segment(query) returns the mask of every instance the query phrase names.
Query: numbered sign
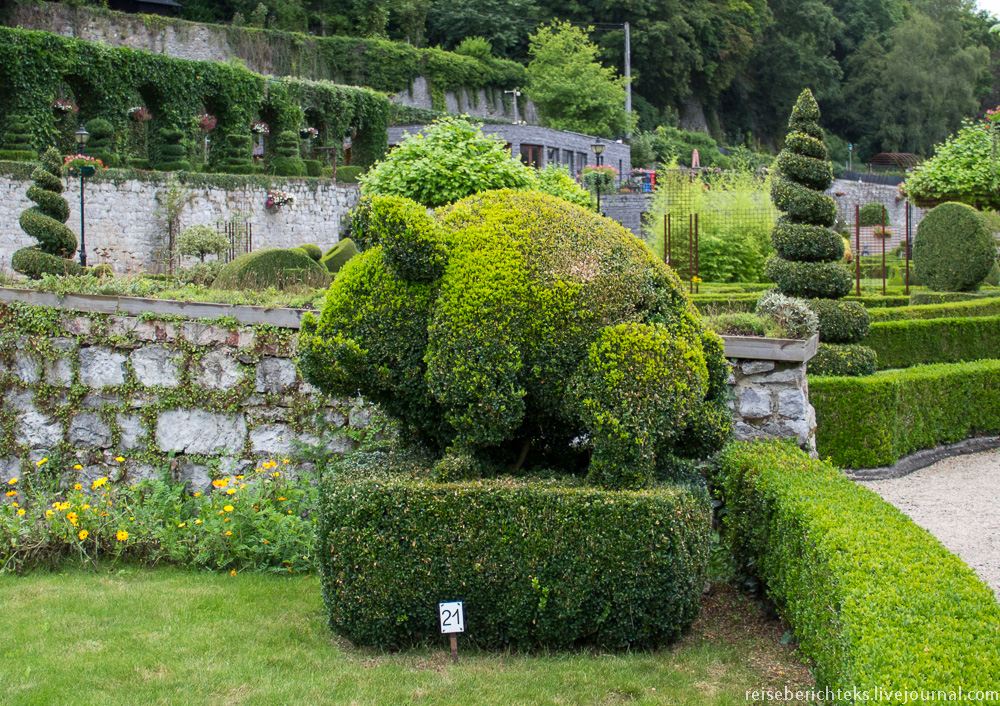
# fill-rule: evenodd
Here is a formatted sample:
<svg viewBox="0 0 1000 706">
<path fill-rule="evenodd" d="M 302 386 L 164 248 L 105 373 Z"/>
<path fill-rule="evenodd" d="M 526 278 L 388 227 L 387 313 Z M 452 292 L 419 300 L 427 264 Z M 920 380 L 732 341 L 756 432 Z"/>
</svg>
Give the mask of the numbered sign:
<svg viewBox="0 0 1000 706">
<path fill-rule="evenodd" d="M 462 602 L 443 602 L 439 604 L 439 610 L 441 630 L 441 634 L 460 633 L 464 633 L 464 611 Z"/>
</svg>

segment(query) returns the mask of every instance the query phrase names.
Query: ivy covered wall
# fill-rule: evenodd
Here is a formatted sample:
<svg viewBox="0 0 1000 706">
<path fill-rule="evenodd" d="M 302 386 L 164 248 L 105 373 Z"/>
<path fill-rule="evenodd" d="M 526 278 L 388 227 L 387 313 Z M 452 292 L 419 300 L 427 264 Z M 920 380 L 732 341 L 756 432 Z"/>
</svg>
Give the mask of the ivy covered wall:
<svg viewBox="0 0 1000 706">
<path fill-rule="evenodd" d="M 190 61 L 127 48 L 115 48 L 34 31 L 0 28 L 0 131 L 2 135 L 14 116 L 27 120 L 35 149 L 64 143 L 78 123 L 95 118 L 106 118 L 115 128 L 115 148 L 123 152 L 130 130 L 129 108 L 145 107 L 152 116 L 148 126 L 149 154 L 155 153 L 161 128 L 183 128 L 193 139 L 198 130 L 197 116 L 207 112 L 217 117 L 216 136 L 237 133 L 249 135 L 252 119 L 268 122 L 272 136 L 308 124 L 319 130 L 318 143 L 338 145 L 345 136 L 353 136 L 352 163 L 367 167 L 385 153 L 390 104 L 386 95 L 367 89 L 295 78 L 269 79 L 236 65 L 206 61 Z M 53 109 L 56 99 L 72 101 L 79 110 L 78 114 Z"/>
</svg>

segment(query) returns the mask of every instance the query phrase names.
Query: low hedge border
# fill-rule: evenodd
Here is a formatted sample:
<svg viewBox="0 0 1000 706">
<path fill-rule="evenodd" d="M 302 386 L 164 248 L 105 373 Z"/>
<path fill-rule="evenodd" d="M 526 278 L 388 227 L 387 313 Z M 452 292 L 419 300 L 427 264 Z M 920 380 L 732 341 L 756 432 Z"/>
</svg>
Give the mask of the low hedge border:
<svg viewBox="0 0 1000 706">
<path fill-rule="evenodd" d="M 761 295 L 769 287 L 765 286 L 762 291 L 748 294 L 737 293 L 729 294 L 717 294 L 711 293 L 690 295 L 692 302 L 700 311 L 704 311 L 710 307 L 732 311 L 752 311 Z M 862 303 L 868 310 L 888 308 L 905 307 L 910 304 L 910 299 L 905 296 L 886 295 L 888 296 L 852 296 L 844 297 L 839 301 L 853 301 Z"/>
<path fill-rule="evenodd" d="M 796 447 L 773 442 L 730 444 L 719 459 L 716 481 L 727 503 L 723 529 L 736 554 L 766 584 L 768 593 L 794 628 L 802 652 L 815 660 L 817 687 L 847 691 L 948 690 L 995 689 L 1000 680 L 1000 604 L 969 567 L 926 532 L 876 494 L 851 482 L 831 463 L 811 460 Z M 853 696 L 842 701 L 853 704 Z"/>
<path fill-rule="evenodd" d="M 886 321 L 930 319 L 953 317 L 965 317 L 969 318 L 1000 315 L 1000 298 L 986 298 L 961 302 L 875 309 L 868 311 L 873 322 Z"/>
<path fill-rule="evenodd" d="M 875 350 L 878 358 L 878 369 L 883 370 L 925 364 L 952 363 L 1000 358 L 1000 315 L 964 318 L 956 317 L 918 320 L 884 321 L 873 323 L 864 344 Z"/>
<path fill-rule="evenodd" d="M 322 590 L 331 628 L 356 644 L 383 648 L 408 646 L 440 640 L 437 602 L 462 600 L 467 617 L 465 637 L 478 646 L 497 648 L 566 648 L 583 643 L 615 648 L 660 646 L 674 639 L 695 618 L 707 573 L 710 528 L 708 496 L 703 487 L 664 486 L 640 491 L 609 491 L 587 487 L 570 487 L 563 481 L 502 480 L 446 484 L 389 477 L 378 479 L 328 481 L 322 494 L 318 541 Z"/>
<path fill-rule="evenodd" d="M 893 464 L 901 457 L 914 451 L 959 441 L 973 435 L 1000 433 L 1000 359 L 979 362 L 922 366 L 899 371 L 881 372 L 868 377 L 809 377 L 810 401 L 817 413 L 817 451 L 838 465 L 853 468 L 870 468 Z"/>
<path fill-rule="evenodd" d="M 1000 290 L 989 288 L 984 288 L 976 292 L 946 292 L 920 291 L 914 292 L 911 296 L 910 304 L 915 305 L 924 305 L 961 302 L 976 300 L 1000 296 Z"/>
</svg>

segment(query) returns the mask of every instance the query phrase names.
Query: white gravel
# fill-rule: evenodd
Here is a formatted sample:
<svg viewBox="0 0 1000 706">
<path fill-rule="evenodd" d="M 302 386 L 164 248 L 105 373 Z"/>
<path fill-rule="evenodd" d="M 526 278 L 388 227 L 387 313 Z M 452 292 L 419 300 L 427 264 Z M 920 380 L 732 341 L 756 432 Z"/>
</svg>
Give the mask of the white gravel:
<svg viewBox="0 0 1000 706">
<path fill-rule="evenodd" d="M 944 546 L 964 560 L 1000 598 L 1000 449 L 975 454 L 956 456 L 897 479 L 861 482 L 906 514 L 916 523 L 936 536 Z"/>
</svg>

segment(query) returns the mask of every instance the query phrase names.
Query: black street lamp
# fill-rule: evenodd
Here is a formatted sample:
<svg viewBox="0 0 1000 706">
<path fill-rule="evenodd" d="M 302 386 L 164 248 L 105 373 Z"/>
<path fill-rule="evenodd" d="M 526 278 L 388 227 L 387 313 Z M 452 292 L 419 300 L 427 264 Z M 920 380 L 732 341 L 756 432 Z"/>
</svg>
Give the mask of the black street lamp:
<svg viewBox="0 0 1000 706">
<path fill-rule="evenodd" d="M 87 267 L 87 260 L 85 242 L 85 220 L 84 211 L 85 207 L 84 188 L 84 178 L 87 167 L 80 166 L 80 187 L 81 191 L 80 196 L 81 214 L 80 263 L 82 267 Z M 79 148 L 79 154 L 83 154 L 85 150 L 85 145 L 88 140 L 90 135 L 81 124 L 75 134 L 75 138 Z"/>
<path fill-rule="evenodd" d="M 601 167 L 603 159 L 602 156 L 606 146 L 598 139 L 595 143 L 591 144 L 590 149 L 596 156 L 596 166 Z M 597 195 L 597 210 L 600 215 L 601 212 L 600 204 L 601 182 L 601 174 L 599 173 L 595 175 L 595 183 Z"/>
</svg>

